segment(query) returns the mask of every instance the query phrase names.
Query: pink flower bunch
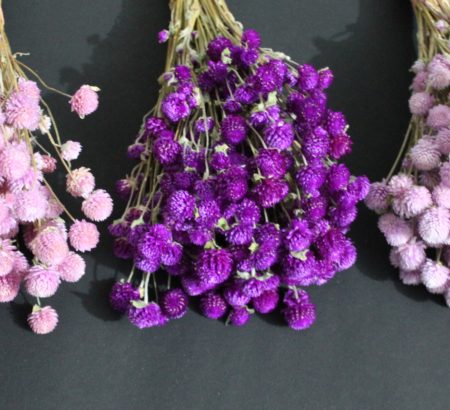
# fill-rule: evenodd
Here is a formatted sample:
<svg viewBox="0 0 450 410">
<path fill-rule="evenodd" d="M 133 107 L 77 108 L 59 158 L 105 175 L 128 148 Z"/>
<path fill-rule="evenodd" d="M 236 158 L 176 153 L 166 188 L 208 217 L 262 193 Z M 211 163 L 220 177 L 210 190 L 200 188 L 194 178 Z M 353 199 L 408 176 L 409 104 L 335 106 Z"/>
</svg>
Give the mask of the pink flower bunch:
<svg viewBox="0 0 450 410">
<path fill-rule="evenodd" d="M 402 150 L 406 148 L 406 155 L 401 151 L 388 177 L 381 182 L 374 182 L 365 201 L 368 208 L 380 214 L 378 225 L 387 242 L 391 246 L 390 261 L 393 266 L 399 269 L 401 281 L 409 286 L 422 284 L 432 293 L 444 294 L 450 307 L 450 112 L 449 98 L 450 80 L 450 55 L 447 49 L 435 45 L 444 43 L 439 41 L 432 45 L 437 32 L 432 28 L 427 29 L 427 24 L 433 26 L 428 13 L 422 13 L 427 4 L 414 2 L 418 18 L 424 18 L 419 32 L 420 58 L 411 68 L 415 75 L 412 84 L 412 95 L 408 102 L 412 117 Z M 429 50 L 437 50 L 434 55 L 428 56 Z M 397 163 L 401 164 L 396 175 Z"/>
<path fill-rule="evenodd" d="M 94 249 L 99 242 L 99 233 L 94 222 L 104 221 L 112 212 L 112 201 L 107 191 L 95 188 L 95 178 L 89 169 L 84 167 L 72 168 L 72 161 L 77 159 L 81 151 L 81 143 L 74 141 L 62 142 L 56 127 L 52 127 L 52 117 L 46 105 L 41 106 L 41 92 L 36 83 L 26 78 L 18 64 L 14 75 L 0 75 L 0 132 L 0 302 L 10 302 L 16 298 L 22 284 L 26 292 L 37 300 L 28 318 L 29 327 L 37 334 L 45 334 L 53 331 L 58 322 L 58 314 L 52 307 L 41 305 L 43 299 L 54 295 L 62 282 L 77 282 L 85 273 L 86 264 L 80 253 Z M 59 158 L 66 174 L 66 189 L 69 194 L 82 199 L 81 209 L 86 219 L 75 219 L 55 195 L 47 179 L 47 175 L 57 171 L 57 158 Z M 83 85 L 70 99 L 72 110 L 82 117 L 95 111 L 98 105 L 97 88 Z M 41 147 L 40 139 L 46 137 L 55 150 L 55 158 Z M 32 256 L 30 262 L 19 246 L 22 242 Z M 62 217 L 65 212 L 71 222 L 69 228 Z M 7 84 L 5 78 L 19 78 Z M 18 240 L 19 231 L 23 234 L 23 240 Z"/>
</svg>

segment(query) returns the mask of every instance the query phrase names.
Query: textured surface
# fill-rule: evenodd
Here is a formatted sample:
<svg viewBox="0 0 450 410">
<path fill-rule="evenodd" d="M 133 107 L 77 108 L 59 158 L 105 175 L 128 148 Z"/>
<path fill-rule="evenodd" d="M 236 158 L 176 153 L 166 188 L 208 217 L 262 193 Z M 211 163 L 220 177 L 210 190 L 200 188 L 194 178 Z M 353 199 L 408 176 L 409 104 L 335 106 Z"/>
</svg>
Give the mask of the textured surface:
<svg viewBox="0 0 450 410">
<path fill-rule="evenodd" d="M 50 303 L 59 311 L 62 321 L 56 332 L 46 337 L 35 337 L 26 327 L 24 318 L 29 308 L 21 297 L 11 305 L 0 305 L 0 409 L 35 409 L 239 409 L 446 409 L 450 398 L 448 390 L 450 349 L 449 338 L 450 313 L 439 298 L 431 297 L 422 289 L 403 287 L 387 261 L 387 248 L 375 227 L 375 218 L 363 209 L 352 233 L 361 254 L 356 266 L 327 285 L 310 291 L 318 307 L 318 320 L 314 328 L 299 334 L 279 325 L 278 319 L 253 318 L 248 327 L 236 329 L 206 320 L 192 310 L 184 319 L 159 330 L 139 331 L 111 313 L 105 298 L 114 276 L 128 269 L 111 257 L 111 243 L 105 234 L 101 247 L 88 259 L 88 275 L 78 284 L 65 286 Z M 129 169 L 124 150 L 157 96 L 156 78 L 162 70 L 165 48 L 155 44 L 156 33 L 168 23 L 167 1 L 161 0 L 58 0 L 4 0 L 9 35 L 15 51 L 32 52 L 25 60 L 50 82 L 72 93 L 84 81 L 102 88 L 100 111 L 82 122 L 70 114 L 63 98 L 49 97 L 66 137 L 79 137 L 85 148 L 80 161 L 93 169 L 100 185 L 111 190 L 115 180 Z M 380 178 L 388 171 L 408 121 L 406 104 L 410 79 L 407 70 L 414 58 L 412 18 L 407 1 L 379 0 L 244 0 L 228 0 L 234 13 L 245 25 L 261 31 L 264 44 L 288 53 L 296 60 L 333 68 L 337 77 L 331 92 L 332 105 L 347 113 L 355 143 L 350 165 L 356 173 L 366 172 L 372 178 Z"/>
</svg>

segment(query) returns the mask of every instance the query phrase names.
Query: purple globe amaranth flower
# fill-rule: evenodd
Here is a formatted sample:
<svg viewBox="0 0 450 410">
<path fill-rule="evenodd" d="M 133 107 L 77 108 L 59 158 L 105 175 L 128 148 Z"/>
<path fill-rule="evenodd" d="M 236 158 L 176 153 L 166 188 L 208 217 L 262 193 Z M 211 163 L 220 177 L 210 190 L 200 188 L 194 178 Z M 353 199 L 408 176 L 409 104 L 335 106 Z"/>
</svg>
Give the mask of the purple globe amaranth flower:
<svg viewBox="0 0 450 410">
<path fill-rule="evenodd" d="M 291 329 L 298 330 L 303 330 L 308 328 L 314 323 L 316 319 L 316 315 L 315 306 L 311 304 L 304 303 L 299 305 L 290 307 L 286 307 L 283 311 L 284 317 L 288 325 Z"/>
<path fill-rule="evenodd" d="M 340 112 L 335 112 L 329 109 L 326 116 L 326 128 L 329 133 L 332 137 L 338 137 L 343 134 L 344 134 L 348 125 L 344 115 Z"/>
<path fill-rule="evenodd" d="M 255 103 L 258 99 L 258 94 L 252 87 L 247 84 L 246 84 L 239 86 L 236 90 L 234 94 L 236 101 L 243 105 L 247 105 Z"/>
<path fill-rule="evenodd" d="M 308 64 L 303 64 L 298 67 L 298 82 L 297 84 L 300 90 L 305 91 L 309 91 L 315 88 L 319 85 L 319 74 L 316 69 L 312 66 Z"/>
<path fill-rule="evenodd" d="M 326 68 L 319 71 L 319 76 L 318 87 L 321 89 L 326 89 L 330 87 L 334 79 L 334 76 L 332 72 L 329 68 Z"/>
<path fill-rule="evenodd" d="M 250 314 L 246 307 L 233 308 L 229 316 L 229 321 L 233 326 L 237 326 L 237 327 L 245 325 L 248 322 L 250 318 Z"/>
<path fill-rule="evenodd" d="M 195 275 L 201 282 L 207 285 L 217 285 L 222 283 L 230 277 L 233 267 L 233 262 L 230 253 L 223 249 L 209 249 L 201 252 L 197 259 L 195 267 Z"/>
<path fill-rule="evenodd" d="M 238 202 L 244 198 L 247 193 L 248 189 L 248 184 L 247 180 L 248 176 L 246 171 L 240 167 L 232 167 L 219 175 L 218 181 L 219 191 L 220 195 L 226 199 L 232 202 Z"/>
<path fill-rule="evenodd" d="M 162 165 L 166 165 L 173 164 L 176 160 L 181 151 L 181 147 L 179 143 L 170 138 L 159 137 L 154 141 L 153 146 L 153 152 L 156 158 Z"/>
<path fill-rule="evenodd" d="M 172 266 L 176 265 L 180 262 L 182 257 L 183 249 L 181 245 L 176 243 L 171 243 L 167 244 L 164 244 L 161 249 L 161 263 L 166 266 Z"/>
<path fill-rule="evenodd" d="M 190 115 L 190 108 L 186 100 L 186 96 L 180 93 L 175 92 L 167 95 L 164 99 L 162 103 L 161 109 L 166 118 L 173 123 L 176 123 Z"/>
<path fill-rule="evenodd" d="M 261 181 L 255 186 L 254 190 L 257 200 L 258 204 L 264 208 L 268 208 L 272 207 L 283 200 L 287 195 L 289 191 L 289 187 L 286 181 L 277 179 L 273 179 L 269 178 Z"/>
<path fill-rule="evenodd" d="M 192 244 L 199 246 L 204 246 L 205 244 L 213 239 L 213 232 L 209 229 L 202 226 L 195 225 L 193 228 L 188 231 L 189 239 Z"/>
<path fill-rule="evenodd" d="M 168 322 L 168 318 L 163 314 L 159 305 L 154 302 L 152 302 L 145 304 L 142 302 L 137 302 L 138 306 L 130 305 L 128 309 L 128 318 L 133 325 L 141 329 L 146 328 L 163 326 Z"/>
<path fill-rule="evenodd" d="M 191 80 L 192 76 L 191 75 L 191 71 L 188 66 L 182 65 L 177 65 L 174 70 L 175 77 L 176 77 L 178 81 L 183 82 Z"/>
<path fill-rule="evenodd" d="M 284 231 L 283 240 L 284 238 L 284 243 L 287 249 L 294 252 L 302 251 L 310 246 L 312 238 L 312 233 L 307 222 L 303 220 L 293 219 L 290 227 Z"/>
<path fill-rule="evenodd" d="M 127 260 L 132 258 L 134 254 L 134 246 L 130 244 L 128 240 L 124 237 L 119 237 L 114 240 L 113 247 L 113 252 L 116 257 Z"/>
<path fill-rule="evenodd" d="M 276 249 L 281 243 L 281 233 L 279 229 L 274 224 L 270 223 L 266 223 L 257 227 L 255 231 L 255 239 L 258 244 L 264 244 L 271 247 Z"/>
<path fill-rule="evenodd" d="M 140 295 L 139 290 L 133 287 L 131 283 L 126 282 L 124 283 L 120 282 L 116 282 L 113 286 L 110 293 L 109 297 L 109 301 L 112 308 L 117 311 L 121 313 L 125 313 L 129 306 L 131 301 L 138 300 L 140 299 Z"/>
<path fill-rule="evenodd" d="M 145 124 L 145 128 L 149 137 L 155 137 L 159 136 L 160 132 L 167 130 L 167 126 L 163 118 L 155 117 L 151 117 L 146 120 Z"/>
<path fill-rule="evenodd" d="M 262 175 L 267 178 L 282 178 L 286 174 L 287 168 L 287 161 L 285 156 L 275 149 L 263 149 L 260 150 L 256 159 L 256 164 Z"/>
<path fill-rule="evenodd" d="M 294 140 L 294 133 L 293 129 L 292 124 L 280 120 L 275 122 L 267 127 L 264 132 L 264 139 L 269 147 L 274 148 L 281 150 L 285 150 L 291 146 Z"/>
<path fill-rule="evenodd" d="M 241 223 L 246 224 L 252 225 L 258 222 L 260 218 L 261 214 L 259 207 L 257 206 L 255 202 L 246 198 L 237 206 L 235 214 L 236 219 L 240 221 Z"/>
<path fill-rule="evenodd" d="M 250 48 L 259 48 L 261 44 L 261 39 L 259 34 L 256 30 L 250 29 L 248 29 L 243 32 L 242 37 L 242 44 Z"/>
<path fill-rule="evenodd" d="M 208 288 L 208 287 L 201 283 L 199 279 L 195 277 L 193 277 L 189 275 L 183 275 L 181 278 L 181 284 L 185 292 L 190 296 L 197 296 L 202 294 L 209 289 Z"/>
<path fill-rule="evenodd" d="M 247 135 L 248 129 L 245 119 L 243 117 L 236 115 L 230 115 L 222 120 L 221 127 L 221 134 L 223 139 L 229 144 L 236 145 L 240 143 L 245 139 Z"/>
<path fill-rule="evenodd" d="M 127 221 L 117 220 L 108 226 L 108 232 L 115 238 L 127 236 L 130 228 L 130 223 Z"/>
<path fill-rule="evenodd" d="M 340 136 L 332 138 L 330 148 L 330 153 L 331 157 L 335 159 L 339 159 L 345 155 L 349 154 L 351 152 L 352 148 L 352 142 L 349 136 L 345 134 L 340 135 Z"/>
<path fill-rule="evenodd" d="M 288 307 L 292 307 L 297 306 L 300 304 L 310 304 L 312 303 L 309 295 L 305 290 L 295 288 L 295 292 L 293 289 L 288 289 L 285 293 L 283 299 L 283 304 Z"/>
<path fill-rule="evenodd" d="M 222 62 L 220 61 L 216 62 L 212 61 L 208 61 L 208 71 L 211 77 L 214 81 L 215 83 L 220 84 L 224 82 L 227 76 L 228 70 L 228 66 Z"/>
<path fill-rule="evenodd" d="M 216 320 L 224 316 L 227 309 L 227 305 L 225 301 L 219 294 L 212 292 L 207 292 L 200 300 L 200 308 L 203 315 L 208 318 Z"/>
<path fill-rule="evenodd" d="M 246 305 L 250 302 L 251 297 L 243 292 L 242 287 L 236 284 L 232 284 L 232 285 L 224 289 L 223 296 L 226 302 L 231 306 L 236 307 L 240 307 Z"/>
<path fill-rule="evenodd" d="M 361 201 L 365 199 L 368 194 L 370 190 L 370 180 L 365 176 L 358 176 L 349 184 L 347 188 L 348 192 L 349 192 L 356 197 L 358 201 Z"/>
<path fill-rule="evenodd" d="M 164 216 L 166 221 L 169 225 L 173 225 L 181 223 L 186 220 L 190 219 L 194 216 L 195 204 L 195 197 L 194 197 L 186 191 L 180 190 L 172 193 L 168 199 L 166 205 L 164 209 Z"/>
<path fill-rule="evenodd" d="M 327 170 L 325 166 L 321 163 L 313 163 L 306 166 L 300 168 L 295 175 L 295 177 L 297 184 L 302 190 L 305 193 L 310 195 L 315 196 L 319 195 L 319 189 L 322 187 L 326 180 Z"/>
<path fill-rule="evenodd" d="M 347 167 L 343 164 L 333 164 L 330 168 L 328 174 L 327 181 L 328 189 L 332 192 L 337 191 L 341 189 L 346 188 L 349 183 L 351 174 Z"/>
<path fill-rule="evenodd" d="M 233 44 L 232 43 L 230 39 L 220 36 L 218 37 L 217 37 L 208 44 L 207 53 L 208 57 L 213 61 L 218 61 L 221 59 L 222 53 L 226 48 L 231 48 Z"/>
<path fill-rule="evenodd" d="M 328 134 L 324 128 L 318 126 L 311 132 L 305 135 L 302 140 L 302 151 L 308 161 L 324 158 L 328 153 L 330 145 L 329 138 Z"/>
<path fill-rule="evenodd" d="M 251 243 L 253 236 L 253 228 L 251 225 L 243 224 L 238 224 L 225 232 L 225 236 L 228 243 L 232 245 L 246 245 Z"/>
<path fill-rule="evenodd" d="M 346 208 L 339 207 L 335 207 L 331 208 L 329 214 L 330 220 L 335 227 L 341 228 L 345 228 L 349 226 L 356 219 L 357 215 L 357 210 L 356 206 L 354 207 L 344 207 Z"/>
<path fill-rule="evenodd" d="M 315 283 L 317 271 L 317 261 L 311 251 L 307 251 L 305 255 L 301 258 L 292 256 L 291 254 L 287 254 L 283 259 L 282 264 L 282 282 L 288 285 L 309 286 Z"/>
<path fill-rule="evenodd" d="M 270 119 L 269 115 L 267 111 L 256 111 L 252 113 L 251 113 L 248 119 L 250 125 L 254 128 L 258 130 L 262 130 L 265 126 L 269 124 L 270 120 Z"/>
<path fill-rule="evenodd" d="M 279 299 L 279 294 L 278 290 L 269 290 L 263 292 L 259 296 L 252 299 L 252 303 L 255 310 L 260 313 L 264 314 L 268 313 L 272 311 L 277 307 Z"/>
<path fill-rule="evenodd" d="M 228 99 L 224 104 L 224 110 L 226 114 L 237 114 L 237 113 L 241 112 L 242 108 L 241 104 L 235 100 L 232 99 Z"/>
<path fill-rule="evenodd" d="M 179 289 L 172 289 L 163 293 L 161 297 L 161 309 L 164 314 L 170 319 L 178 319 L 182 317 L 186 314 L 188 307 L 188 298 L 186 294 L 183 290 Z"/>
<path fill-rule="evenodd" d="M 130 145 L 127 150 L 127 154 L 130 159 L 140 159 L 141 155 L 145 152 L 146 148 L 147 147 L 143 144 L 141 143 L 135 143 L 131 145 Z"/>
<path fill-rule="evenodd" d="M 127 178 L 123 179 L 121 179 L 115 182 L 115 189 L 117 193 L 122 199 L 127 200 L 131 194 L 134 186 L 134 182 L 133 184 L 132 181 Z"/>
</svg>

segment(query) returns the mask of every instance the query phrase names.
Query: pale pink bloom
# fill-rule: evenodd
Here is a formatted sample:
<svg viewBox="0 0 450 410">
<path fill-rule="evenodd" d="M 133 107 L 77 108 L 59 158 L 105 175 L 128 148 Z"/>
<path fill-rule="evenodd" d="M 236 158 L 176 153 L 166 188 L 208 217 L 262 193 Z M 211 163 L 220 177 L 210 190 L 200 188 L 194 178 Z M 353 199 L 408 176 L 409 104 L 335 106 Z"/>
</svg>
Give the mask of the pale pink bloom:
<svg viewBox="0 0 450 410">
<path fill-rule="evenodd" d="M 23 191 L 16 194 L 16 198 L 14 212 L 17 219 L 22 222 L 33 222 L 44 217 L 46 212 L 48 200 L 43 190 L 40 186 L 36 186 L 31 190 L 27 191 Z"/>
<path fill-rule="evenodd" d="M 14 272 L 12 272 L 4 276 L 0 276 L 0 303 L 12 302 L 18 294 L 20 287 L 21 279 L 20 275 L 19 275 Z"/>
<path fill-rule="evenodd" d="M 52 219 L 57 218 L 63 213 L 64 209 L 60 202 L 53 197 L 52 197 L 48 199 L 48 201 L 46 210 L 44 218 L 48 219 Z"/>
<path fill-rule="evenodd" d="M 446 162 L 442 164 L 439 171 L 440 177 L 443 185 L 448 186 L 450 187 L 450 162 Z"/>
<path fill-rule="evenodd" d="M 24 91 L 19 90 L 12 92 L 6 103 L 5 108 L 6 121 L 8 125 L 18 129 L 26 129 L 32 131 L 38 129 L 41 116 L 41 110 L 38 102 L 35 101 L 27 95 Z"/>
<path fill-rule="evenodd" d="M 28 293 L 32 296 L 42 298 L 53 296 L 56 292 L 58 288 L 60 283 L 60 279 L 59 274 L 54 268 L 41 266 L 42 265 L 35 265 L 30 268 L 24 279 L 25 287 Z"/>
<path fill-rule="evenodd" d="M 73 252 L 69 252 L 62 262 L 56 268 L 60 275 L 61 279 L 67 282 L 77 282 L 85 273 L 86 265 L 84 259 L 79 255 Z"/>
<path fill-rule="evenodd" d="M 432 205 L 432 199 L 431 195 L 429 191 L 426 187 L 416 185 L 407 190 L 403 195 L 399 196 L 393 198 L 392 204 L 392 208 L 396 214 L 402 217 L 409 218 L 416 216 L 423 212 L 427 208 Z"/>
<path fill-rule="evenodd" d="M 36 82 L 26 79 L 22 77 L 18 79 L 18 88 L 20 92 L 27 96 L 30 100 L 36 104 L 38 104 L 40 99 L 40 95 L 41 93 L 39 87 L 38 87 Z"/>
<path fill-rule="evenodd" d="M 23 254 L 23 253 L 18 250 L 14 252 L 14 258 L 13 271 L 19 275 L 22 279 L 25 276 L 29 269 L 29 266 L 28 261 L 24 255 Z"/>
<path fill-rule="evenodd" d="M 82 167 L 71 171 L 71 173 L 67 175 L 66 184 L 66 188 L 69 193 L 75 197 L 87 197 L 93 190 L 95 186 L 95 179 L 89 169 L 84 167 Z"/>
<path fill-rule="evenodd" d="M 437 90 L 442 90 L 446 88 L 450 85 L 450 70 L 448 66 L 443 59 L 438 57 L 443 57 L 438 55 L 437 55 L 428 66 L 428 70 L 429 74 L 427 84 Z"/>
<path fill-rule="evenodd" d="M 414 92 L 420 92 L 425 91 L 428 78 L 428 72 L 426 71 L 422 71 L 418 73 L 417 73 L 414 78 L 411 87 Z"/>
<path fill-rule="evenodd" d="M 41 133 L 42 134 L 46 134 L 50 131 L 52 123 L 51 119 L 50 117 L 46 115 L 42 115 L 39 124 L 39 129 Z"/>
<path fill-rule="evenodd" d="M 82 252 L 89 251 L 95 248 L 99 241 L 99 233 L 96 226 L 92 223 L 88 222 L 84 220 L 78 220 L 69 228 L 69 239 L 70 243 L 75 250 Z"/>
<path fill-rule="evenodd" d="M 448 283 L 450 271 L 447 267 L 428 258 L 421 269 L 421 276 L 422 282 L 427 288 L 431 293 L 442 293 L 446 290 Z"/>
<path fill-rule="evenodd" d="M 42 172 L 45 173 L 51 173 L 55 171 L 56 169 L 57 163 L 56 159 L 49 155 L 43 155 L 42 158 L 44 162 L 44 164 L 42 168 Z"/>
<path fill-rule="evenodd" d="M 431 171 L 425 171 L 419 172 L 419 174 L 418 179 L 420 184 L 428 188 L 428 189 L 432 189 L 436 186 L 441 182 L 441 179 L 439 173 L 439 169 L 435 169 Z"/>
<path fill-rule="evenodd" d="M 388 244 L 392 246 L 399 246 L 404 244 L 408 242 L 413 236 L 413 229 L 411 226 L 411 224 L 397 216 L 392 213 L 388 213 L 380 216 L 378 223 L 378 227 L 385 237 Z"/>
<path fill-rule="evenodd" d="M 389 193 L 394 196 L 399 196 L 403 194 L 412 187 L 414 183 L 411 176 L 403 173 L 400 173 L 392 177 L 388 183 Z"/>
<path fill-rule="evenodd" d="M 427 125 L 435 129 L 438 129 L 450 126 L 450 108 L 446 105 L 442 104 L 438 104 L 429 110 L 428 116 L 426 121 Z"/>
<path fill-rule="evenodd" d="M 418 269 L 425 261 L 426 257 L 425 251 L 426 245 L 421 241 L 416 241 L 414 238 L 407 243 L 397 248 L 397 251 L 399 267 L 404 270 L 410 271 Z"/>
<path fill-rule="evenodd" d="M 36 184 L 40 183 L 43 179 L 43 175 L 40 170 L 36 170 L 30 167 L 24 176 L 18 179 L 12 180 L 8 180 L 7 185 L 10 192 L 14 193 L 18 193 L 23 190 L 30 190 Z"/>
<path fill-rule="evenodd" d="M 97 91 L 98 93 L 99 89 L 95 87 L 87 85 L 83 85 L 72 97 L 70 101 L 72 112 L 75 112 L 82 118 L 92 113 L 97 109 L 99 103 Z"/>
<path fill-rule="evenodd" d="M 41 171 L 44 168 L 45 164 L 42 154 L 39 152 L 34 152 L 33 154 L 33 158 L 34 164 L 37 169 Z"/>
<path fill-rule="evenodd" d="M 111 198 L 109 194 L 103 190 L 99 189 L 92 192 L 89 197 L 84 200 L 82 204 L 82 210 L 86 217 L 96 222 L 103 221 L 108 218 L 111 214 L 113 209 L 113 203 Z"/>
<path fill-rule="evenodd" d="M 35 305 L 32 312 L 29 315 L 27 319 L 29 325 L 32 331 L 37 334 L 47 334 L 52 332 L 56 327 L 58 323 L 58 316 L 57 312 L 53 308 L 49 306 L 41 307 Z"/>
<path fill-rule="evenodd" d="M 77 159 L 82 149 L 82 145 L 78 142 L 69 140 L 61 146 L 61 150 L 62 156 L 65 160 L 70 161 Z"/>
<path fill-rule="evenodd" d="M 417 285 L 421 284 L 421 277 L 420 270 L 409 271 L 403 270 L 401 269 L 399 273 L 400 278 L 402 282 L 406 285 Z"/>
<path fill-rule="evenodd" d="M 50 227 L 58 229 L 58 230 L 64 239 L 65 240 L 69 239 L 68 238 L 67 230 L 65 222 L 62 218 L 56 218 L 52 219 L 49 219 L 44 221 L 41 225 L 41 229 L 44 229 Z"/>
<path fill-rule="evenodd" d="M 450 208 L 450 187 L 443 185 L 439 185 L 434 188 L 432 195 L 434 203 L 438 206 L 446 208 Z"/>
<path fill-rule="evenodd" d="M 418 231 L 422 239 L 431 246 L 440 246 L 445 242 L 450 232 L 450 212 L 448 209 L 440 207 L 431 207 L 418 217 Z"/>
<path fill-rule="evenodd" d="M 413 64 L 411 68 L 411 71 L 416 74 L 425 70 L 426 69 L 426 65 L 424 61 L 420 59 L 417 59 Z"/>
<path fill-rule="evenodd" d="M 426 139 L 422 138 L 410 151 L 410 155 L 413 165 L 419 170 L 428 171 L 433 169 L 439 166 L 440 162 L 440 158 L 441 154 L 436 143 L 430 139 Z"/>
<path fill-rule="evenodd" d="M 383 182 L 376 182 L 371 184 L 369 192 L 365 199 L 365 203 L 368 208 L 378 213 L 382 213 L 386 211 L 389 205 L 389 191 L 387 185 Z"/>
<path fill-rule="evenodd" d="M 30 168 L 31 162 L 30 154 L 25 142 L 23 141 L 17 142 L 13 141 L 5 145 L 5 146 L 0 153 L 0 175 L 8 180 L 13 180 L 18 179 L 24 176 Z"/>
<path fill-rule="evenodd" d="M 61 263 L 69 253 L 69 250 L 67 242 L 56 227 L 47 227 L 38 232 L 29 244 L 31 250 L 37 259 L 46 265 L 57 265 Z"/>
<path fill-rule="evenodd" d="M 440 129 L 436 136 L 436 144 L 441 153 L 445 155 L 449 155 L 450 153 L 450 129 L 446 128 Z"/>
<path fill-rule="evenodd" d="M 13 270 L 15 259 L 15 252 L 16 248 L 11 244 L 11 241 L 7 239 L 2 239 L 4 240 L 0 240 L 0 276 L 4 276 L 8 274 Z"/>
<path fill-rule="evenodd" d="M 18 224 L 16 220 L 13 215 L 11 206 L 4 196 L 0 196 L 0 237 L 10 236 L 9 234 L 16 231 Z"/>
<path fill-rule="evenodd" d="M 417 92 L 412 95 L 409 100 L 409 104 L 410 112 L 415 115 L 422 116 L 426 115 L 431 107 L 432 108 L 434 104 L 434 100 L 433 96 L 426 92 Z"/>
</svg>

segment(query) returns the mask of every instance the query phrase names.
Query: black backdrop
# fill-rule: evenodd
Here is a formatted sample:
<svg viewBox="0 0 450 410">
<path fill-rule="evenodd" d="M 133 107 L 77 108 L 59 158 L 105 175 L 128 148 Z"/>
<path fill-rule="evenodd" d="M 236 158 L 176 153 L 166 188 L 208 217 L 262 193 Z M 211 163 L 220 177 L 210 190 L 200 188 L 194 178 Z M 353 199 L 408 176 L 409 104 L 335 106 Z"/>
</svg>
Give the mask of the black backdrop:
<svg viewBox="0 0 450 410">
<path fill-rule="evenodd" d="M 423 289 L 402 286 L 387 260 L 387 248 L 375 227 L 375 218 L 363 208 L 352 233 L 361 254 L 356 266 L 324 287 L 310 290 L 319 310 L 315 326 L 302 334 L 291 331 L 274 320 L 255 318 L 244 328 L 225 327 L 222 323 L 207 320 L 192 311 L 183 319 L 158 330 L 139 331 L 109 311 L 105 297 L 114 277 L 128 268 L 111 257 L 111 242 L 105 233 L 100 247 L 88 259 L 88 274 L 78 285 L 65 285 L 50 302 L 59 311 L 62 321 L 54 334 L 38 338 L 26 328 L 25 317 L 29 307 L 21 296 L 12 304 L 0 306 L 0 409 L 291 409 L 445 409 L 449 401 L 449 312 L 441 299 L 429 296 Z M 162 69 L 166 47 L 155 44 L 156 33 L 168 24 L 167 0 L 39 0 L 4 0 L 7 26 L 14 51 L 32 52 L 26 59 L 48 82 L 72 93 L 81 83 L 97 84 L 102 90 L 100 111 L 81 122 L 71 115 L 63 98 L 49 96 L 66 137 L 80 138 L 85 147 L 80 163 L 91 165 L 99 184 L 111 190 L 115 181 L 131 168 L 124 151 L 137 130 L 143 114 L 151 107 L 157 95 L 156 79 Z M 355 145 L 349 162 L 354 173 L 367 173 L 372 179 L 381 178 L 387 171 L 407 125 L 408 69 L 414 58 L 412 14 L 407 0 L 244 0 L 229 0 L 231 9 L 245 25 L 261 31 L 264 44 L 290 54 L 294 59 L 332 68 L 337 76 L 331 92 L 332 106 L 347 113 Z M 116 215 L 122 205 L 117 203 Z"/>
</svg>

